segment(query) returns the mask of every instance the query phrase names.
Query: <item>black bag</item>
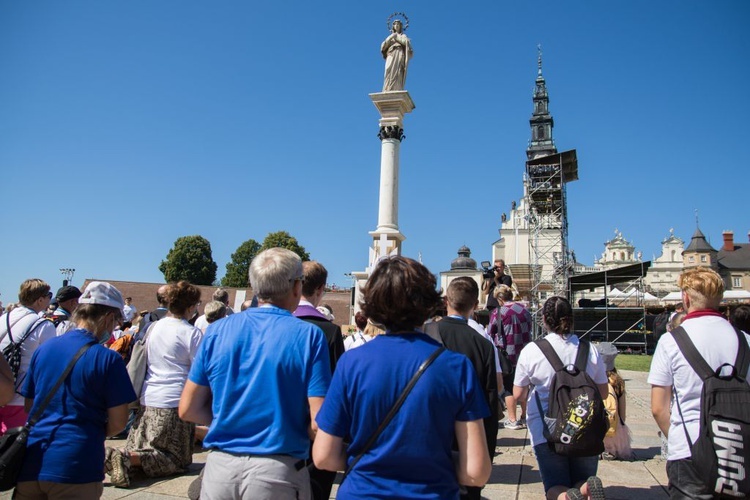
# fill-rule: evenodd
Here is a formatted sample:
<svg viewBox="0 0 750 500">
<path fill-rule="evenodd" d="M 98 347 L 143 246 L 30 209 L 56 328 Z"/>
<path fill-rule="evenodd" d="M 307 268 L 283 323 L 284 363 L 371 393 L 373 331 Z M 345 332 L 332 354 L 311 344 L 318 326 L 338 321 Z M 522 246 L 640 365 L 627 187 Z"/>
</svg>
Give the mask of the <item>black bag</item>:
<svg viewBox="0 0 750 500">
<path fill-rule="evenodd" d="M 535 393 L 539 413 L 544 416 L 544 435 L 551 449 L 561 455 L 576 457 L 596 456 L 604 451 L 603 439 L 609 427 L 609 424 L 602 398 L 597 385 L 585 371 L 589 356 L 590 343 L 580 339 L 575 365 L 564 366 L 551 344 L 544 338 L 535 342 L 555 370 L 550 387 L 548 413 L 544 415 L 539 395 Z"/>
<path fill-rule="evenodd" d="M 0 491 L 6 491 L 15 487 L 17 483 L 17 478 L 23 465 L 26 451 L 26 446 L 30 431 L 41 416 L 54 395 L 67 377 L 75 364 L 82 354 L 94 344 L 90 343 L 82 346 L 72 359 L 44 400 L 31 417 L 25 426 L 9 429 L 0 439 Z"/>
<path fill-rule="evenodd" d="M 30 428 L 25 426 L 9 429 L 0 439 L 0 491 L 6 491 L 15 487 L 17 478 L 24 461 L 26 450 L 26 444 L 28 439 Z"/>
<path fill-rule="evenodd" d="M 504 376 L 513 375 L 514 368 L 510 360 L 509 356 L 507 352 L 504 348 L 497 347 L 498 355 L 498 359 L 501 367 L 502 375 Z"/>
<path fill-rule="evenodd" d="M 22 352 L 21 351 L 22 345 L 34 330 L 42 323 L 47 320 L 46 318 L 38 319 L 34 322 L 31 325 L 17 341 L 14 340 L 11 329 L 10 320 L 10 313 L 6 313 L 6 320 L 7 334 L 9 341 L 9 343 L 2 351 L 3 356 L 9 364 L 14 377 L 14 384 L 17 390 L 19 384 L 18 377 L 18 373 L 20 369 Z"/>
<path fill-rule="evenodd" d="M 748 450 L 750 446 L 750 386 L 747 381 L 748 368 L 750 364 L 750 349 L 743 334 L 736 329 L 739 348 L 734 366 L 726 363 L 714 371 L 700 354 L 684 329 L 680 326 L 671 332 L 680 350 L 693 369 L 703 381 L 700 405 L 700 421 L 698 438 L 694 443 L 688 435 L 675 389 L 675 400 L 691 451 L 691 459 L 697 473 L 701 474 L 704 484 L 716 498 L 744 498 L 750 495 L 750 476 L 747 469 Z"/>
</svg>

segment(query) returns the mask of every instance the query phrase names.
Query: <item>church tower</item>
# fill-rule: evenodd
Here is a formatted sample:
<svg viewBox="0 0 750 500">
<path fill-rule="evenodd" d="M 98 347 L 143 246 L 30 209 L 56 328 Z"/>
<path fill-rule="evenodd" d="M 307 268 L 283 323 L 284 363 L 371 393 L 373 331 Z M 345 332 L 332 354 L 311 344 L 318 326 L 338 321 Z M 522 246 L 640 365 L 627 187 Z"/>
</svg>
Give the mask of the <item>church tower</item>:
<svg viewBox="0 0 750 500">
<path fill-rule="evenodd" d="M 530 120 L 531 136 L 527 150 L 527 159 L 531 160 L 541 157 L 556 154 L 557 150 L 552 136 L 552 132 L 554 125 L 554 121 L 549 111 L 549 98 L 545 79 L 542 73 L 542 55 L 541 46 L 538 46 L 538 73 L 533 94 L 533 112 Z"/>
</svg>

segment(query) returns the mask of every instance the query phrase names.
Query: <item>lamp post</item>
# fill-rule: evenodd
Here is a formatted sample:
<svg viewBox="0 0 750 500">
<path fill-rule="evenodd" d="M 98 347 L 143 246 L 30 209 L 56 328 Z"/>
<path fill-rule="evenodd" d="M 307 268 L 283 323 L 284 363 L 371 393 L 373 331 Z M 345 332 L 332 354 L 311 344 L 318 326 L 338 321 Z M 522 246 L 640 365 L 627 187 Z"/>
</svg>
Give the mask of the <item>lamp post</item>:
<svg viewBox="0 0 750 500">
<path fill-rule="evenodd" d="M 63 286 L 67 286 L 72 283 L 72 279 L 75 272 L 75 268 L 60 268 L 60 272 L 66 277 L 63 281 Z"/>
</svg>

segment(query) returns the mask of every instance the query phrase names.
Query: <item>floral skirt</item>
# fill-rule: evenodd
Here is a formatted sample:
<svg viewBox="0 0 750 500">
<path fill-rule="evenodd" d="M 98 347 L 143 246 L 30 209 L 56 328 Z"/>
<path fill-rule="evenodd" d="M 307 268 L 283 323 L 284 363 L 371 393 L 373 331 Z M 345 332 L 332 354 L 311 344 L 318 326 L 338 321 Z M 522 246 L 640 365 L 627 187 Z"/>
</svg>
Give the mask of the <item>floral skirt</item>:
<svg viewBox="0 0 750 500">
<path fill-rule="evenodd" d="M 192 462 L 195 434 L 195 425 L 184 421 L 179 418 L 177 408 L 164 408 L 142 407 L 138 410 L 135 420 L 127 438 L 126 451 L 138 453 L 140 457 L 141 467 L 145 475 L 152 477 L 161 477 L 184 472 Z"/>
</svg>

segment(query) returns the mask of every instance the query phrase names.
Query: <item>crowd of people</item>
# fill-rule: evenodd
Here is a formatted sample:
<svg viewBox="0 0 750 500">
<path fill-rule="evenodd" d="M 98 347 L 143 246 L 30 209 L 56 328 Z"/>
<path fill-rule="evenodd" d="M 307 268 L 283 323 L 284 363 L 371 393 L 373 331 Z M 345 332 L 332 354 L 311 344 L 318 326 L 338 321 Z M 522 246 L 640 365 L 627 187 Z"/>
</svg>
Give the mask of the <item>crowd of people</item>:
<svg viewBox="0 0 750 500">
<path fill-rule="evenodd" d="M 573 308 L 564 297 L 550 297 L 539 312 L 547 334 L 533 342 L 533 318 L 523 303 L 514 299 L 512 279 L 498 260 L 483 289 L 491 295 L 488 326 L 476 322 L 481 287 L 471 278 L 454 278 L 442 295 L 431 272 L 417 261 L 398 256 L 381 259 L 367 281 L 354 326 L 346 336 L 322 304 L 328 272 L 320 262 L 302 260 L 290 250 L 275 248 L 259 253 L 250 265 L 249 278 L 255 296 L 234 313 L 226 290 L 217 289 L 199 317 L 201 291 L 185 280 L 158 288 L 158 309 L 141 312 L 110 283 L 93 281 L 83 290 L 64 285 L 54 297 L 47 282 L 29 278 L 19 288 L 19 303 L 0 317 L 0 435 L 30 422 L 27 450 L 13 498 L 101 498 L 106 473 L 114 487 L 128 488 L 134 475 L 161 477 L 183 473 L 191 463 L 196 442 L 210 451 L 200 475 L 191 486 L 190 499 L 329 499 L 337 473 L 343 472 L 337 498 L 447 498 L 480 499 L 495 457 L 498 428 L 528 430 L 547 499 L 604 498 L 604 486 L 597 475 L 600 458 L 632 460 L 625 382 L 614 366 L 615 347 L 591 344 L 573 333 Z M 692 369 L 670 333 L 659 339 L 649 376 L 654 419 L 668 443 L 667 471 L 671 498 L 712 498 L 713 491 L 691 461 L 691 442 L 698 436 L 702 380 Z M 670 318 L 667 331 L 689 336 L 713 369 L 733 363 L 750 326 L 750 306 L 736 307 L 729 322 L 717 312 L 724 286 L 719 276 L 707 268 L 685 271 L 680 280 L 686 311 Z M 589 419 L 555 418 L 562 388 L 571 375 L 591 386 L 585 398 Z M 599 429 L 594 420 L 604 420 L 593 445 L 569 451 L 565 437 L 583 442 Z M 104 447 L 106 437 L 124 437 L 124 447 Z M 144 372 L 135 384 L 135 358 Z M 745 488 L 741 481 L 726 488 Z M 675 400 L 681 413 L 672 411 Z"/>
</svg>

